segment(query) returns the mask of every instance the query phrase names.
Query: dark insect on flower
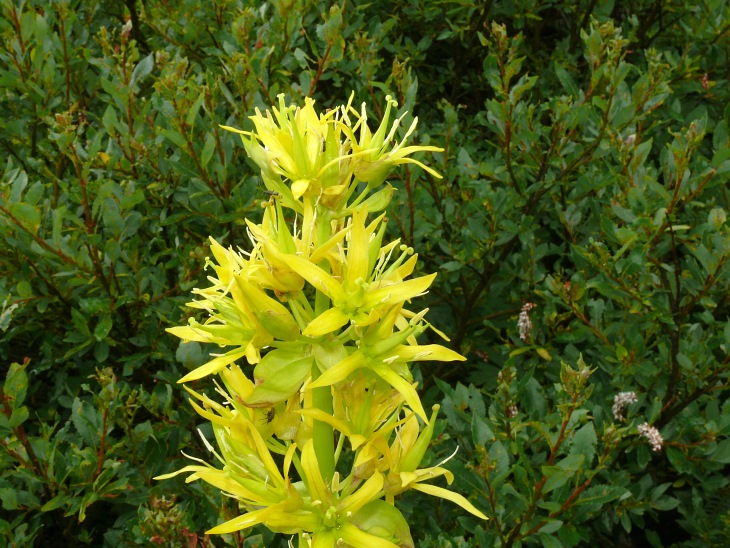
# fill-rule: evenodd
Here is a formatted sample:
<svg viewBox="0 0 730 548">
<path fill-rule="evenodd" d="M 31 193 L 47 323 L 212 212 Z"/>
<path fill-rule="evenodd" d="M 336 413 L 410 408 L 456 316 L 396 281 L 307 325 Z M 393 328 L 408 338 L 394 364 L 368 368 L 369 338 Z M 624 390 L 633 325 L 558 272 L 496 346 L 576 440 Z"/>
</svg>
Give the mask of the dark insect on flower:
<svg viewBox="0 0 730 548">
<path fill-rule="evenodd" d="M 271 423 L 274 420 L 275 416 L 275 409 L 276 408 L 272 407 L 266 412 L 264 419 L 267 424 Z"/>
</svg>

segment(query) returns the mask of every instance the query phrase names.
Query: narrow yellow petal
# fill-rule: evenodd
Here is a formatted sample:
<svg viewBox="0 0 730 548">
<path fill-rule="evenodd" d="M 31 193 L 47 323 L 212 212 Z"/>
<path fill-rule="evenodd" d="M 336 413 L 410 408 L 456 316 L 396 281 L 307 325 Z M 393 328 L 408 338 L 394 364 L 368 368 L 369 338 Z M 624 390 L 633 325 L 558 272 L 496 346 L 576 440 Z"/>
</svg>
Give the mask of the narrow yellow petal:
<svg viewBox="0 0 730 548">
<path fill-rule="evenodd" d="M 410 408 L 422 418 L 424 422 L 428 423 L 428 418 L 423 408 L 418 394 L 413 385 L 401 377 L 389 367 L 385 365 L 379 364 L 370 367 L 374 372 L 394 388 L 403 396 Z"/>
<path fill-rule="evenodd" d="M 325 423 L 329 424 L 348 437 L 355 435 L 349 423 L 335 417 L 317 408 L 311 408 L 299 410 L 300 414 L 307 416 Z"/>
<path fill-rule="evenodd" d="M 164 330 L 186 342 L 190 341 L 203 342 L 217 342 L 212 340 L 213 336 L 206 332 L 194 329 L 189 326 L 178 326 L 174 327 L 168 328 Z"/>
<path fill-rule="evenodd" d="M 285 480 L 288 477 L 291 464 L 293 457 L 296 451 L 296 444 L 292 443 L 289 447 L 285 456 L 283 470 Z"/>
<path fill-rule="evenodd" d="M 430 275 L 388 285 L 368 292 L 363 302 L 363 307 L 369 308 L 377 305 L 382 302 L 393 303 L 402 302 L 412 298 L 426 291 L 436 277 L 436 273 Z"/>
<path fill-rule="evenodd" d="M 313 534 L 311 540 L 310 548 L 336 548 L 338 538 L 336 532 L 332 529 L 324 529 Z"/>
<path fill-rule="evenodd" d="M 259 495 L 247 489 L 232 478 L 223 470 L 211 468 L 199 471 L 197 475 L 200 479 L 221 490 L 256 504 L 260 504 L 264 502 Z"/>
<path fill-rule="evenodd" d="M 315 289 L 323 291 L 330 298 L 336 302 L 340 302 L 344 300 L 344 291 L 341 285 L 336 279 L 321 268 L 310 261 L 294 255 L 282 255 L 280 258 L 287 263 L 289 267 L 309 282 Z"/>
<path fill-rule="evenodd" d="M 324 372 L 317 380 L 309 384 L 307 388 L 316 388 L 333 385 L 346 379 L 349 374 L 361 367 L 365 366 L 367 362 L 362 351 L 358 350 L 329 369 Z"/>
<path fill-rule="evenodd" d="M 315 451 L 313 440 L 309 439 L 306 443 L 301 453 L 301 462 L 307 485 L 313 501 L 321 500 L 323 504 L 329 504 L 330 494 L 322 477 Z"/>
<path fill-rule="evenodd" d="M 306 191 L 310 183 L 310 179 L 301 179 L 294 182 L 291 187 L 293 195 L 295 199 L 299 199 Z"/>
<path fill-rule="evenodd" d="M 447 489 L 427 484 L 419 483 L 414 483 L 412 486 L 413 489 L 435 496 L 449 500 L 455 503 L 475 516 L 485 520 L 490 519 L 480 511 L 463 496 Z"/>
<path fill-rule="evenodd" d="M 218 372 L 231 363 L 240 358 L 245 354 L 245 349 L 239 348 L 232 350 L 221 356 L 219 356 L 192 371 L 176 382 L 183 383 L 193 381 Z"/>
<path fill-rule="evenodd" d="M 467 359 L 458 353 L 443 346 L 434 344 L 427 345 L 402 345 L 395 349 L 392 353 L 402 359 L 410 361 L 464 361 Z"/>
<path fill-rule="evenodd" d="M 206 531 L 206 534 L 225 534 L 251 527 L 259 523 L 263 523 L 271 509 L 272 508 L 265 508 L 244 514 Z"/>
<path fill-rule="evenodd" d="M 340 309 L 335 307 L 327 310 L 310 322 L 302 333 L 305 336 L 317 337 L 334 332 L 348 323 L 349 317 L 343 313 Z"/>
<path fill-rule="evenodd" d="M 193 465 L 188 465 L 174 472 L 169 473 L 153 477 L 152 480 L 164 480 L 169 479 L 178 475 L 182 473 L 189 472 L 198 472 L 207 468 L 205 466 Z"/>
<path fill-rule="evenodd" d="M 309 260 L 313 263 L 318 264 L 325 259 L 329 251 L 342 241 L 349 230 L 349 228 L 343 228 L 333 235 L 329 240 L 317 247 L 317 249 L 309 256 Z"/>
<path fill-rule="evenodd" d="M 382 474 L 376 471 L 370 478 L 351 495 L 347 497 L 343 500 L 343 509 L 354 514 L 366 504 L 381 497 L 384 482 L 384 478 Z"/>
<path fill-rule="evenodd" d="M 356 283 L 358 279 L 366 280 L 368 274 L 368 236 L 365 226 L 366 218 L 368 213 L 366 209 L 362 208 L 353 212 L 352 217 L 350 235 L 347 254 L 347 267 L 345 281 L 345 287 L 350 291 L 354 291 L 358 285 Z"/>
</svg>

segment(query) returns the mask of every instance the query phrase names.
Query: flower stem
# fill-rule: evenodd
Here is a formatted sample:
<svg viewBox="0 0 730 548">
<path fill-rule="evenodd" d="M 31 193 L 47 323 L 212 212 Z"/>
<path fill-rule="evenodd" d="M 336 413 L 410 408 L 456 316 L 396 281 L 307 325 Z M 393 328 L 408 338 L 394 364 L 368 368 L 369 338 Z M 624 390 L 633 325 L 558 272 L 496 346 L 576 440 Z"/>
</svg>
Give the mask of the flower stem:
<svg viewBox="0 0 730 548">
<path fill-rule="evenodd" d="M 330 482 L 334 476 L 335 465 L 334 431 L 332 426 L 324 422 L 315 419 L 313 426 L 313 438 L 315 451 L 322 476 L 326 482 Z M 333 407 L 331 387 L 327 386 L 312 389 L 312 404 L 314 408 L 319 409 L 330 415 L 333 413 Z M 316 231 L 317 243 L 326 242 L 332 235 L 329 215 L 324 211 L 319 211 L 317 216 Z M 330 300 L 322 291 L 317 290 L 315 298 L 315 318 L 330 307 Z M 316 360 L 312 370 L 312 381 L 317 380 L 321 373 Z M 329 264 L 325 258 L 319 266 L 329 273 Z"/>
</svg>

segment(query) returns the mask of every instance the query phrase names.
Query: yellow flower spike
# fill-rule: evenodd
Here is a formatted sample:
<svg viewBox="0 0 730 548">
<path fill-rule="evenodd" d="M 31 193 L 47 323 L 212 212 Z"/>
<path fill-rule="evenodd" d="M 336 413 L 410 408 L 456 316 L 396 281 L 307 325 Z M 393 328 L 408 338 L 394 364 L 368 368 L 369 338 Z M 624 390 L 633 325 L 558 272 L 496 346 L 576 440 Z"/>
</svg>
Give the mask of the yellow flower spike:
<svg viewBox="0 0 730 548">
<path fill-rule="evenodd" d="M 314 101 L 310 98 L 306 98 L 304 107 L 286 106 L 284 96 L 279 94 L 279 108 L 273 107 L 264 115 L 257 109 L 255 115 L 250 117 L 255 127 L 254 131 L 249 132 L 223 126 L 224 129 L 240 134 L 247 152 L 254 161 L 271 180 L 274 175 L 285 177 L 292 183 L 292 197 L 296 200 L 306 195 L 318 195 L 323 187 L 320 178 L 326 178 L 326 188 L 330 187 L 338 180 L 337 172 L 331 169 L 337 167 L 337 160 L 340 154 L 339 130 L 335 126 L 333 118 L 335 110 L 318 115 L 314 108 Z"/>
<path fill-rule="evenodd" d="M 237 130 L 250 157 L 261 169 L 262 182 L 271 193 L 260 225 L 246 221 L 254 245 L 250 253 L 238 252 L 211 240 L 211 286 L 195 292 L 191 307 L 205 311 L 209 317 L 169 331 L 184 339 L 230 347 L 181 379 L 184 383 L 218 372 L 226 388 L 216 390 L 227 400 L 224 406 L 191 390 L 193 409 L 212 424 L 218 448 L 206 445 L 224 465 L 222 470 L 207 466 L 184 467 L 189 482 L 201 479 L 237 498 L 244 514 L 211 529 L 210 533 L 231 532 L 261 523 L 273 531 L 299 535 L 300 544 L 319 548 L 343 545 L 366 548 L 413 547 L 406 520 L 389 502 L 404 490 L 413 489 L 450 499 L 476 515 L 484 516 L 463 497 L 423 482 L 443 475 L 450 484 L 454 476 L 442 467 L 417 469 L 434 432 L 435 414 L 429 420 L 422 406 L 408 364 L 416 360 L 463 360 L 459 354 L 437 345 L 418 345 L 415 337 L 429 326 L 420 313 L 402 309 L 406 302 L 428 290 L 435 274 L 409 280 L 418 262 L 413 250 L 397 241 L 382 245 L 386 228 L 385 213 L 368 222 L 368 214 L 385 210 L 395 189 L 374 190 L 399 163 L 414 163 L 438 178 L 438 174 L 411 156 L 440 148 L 407 144 L 417 125 L 417 118 L 402 132 L 395 101 L 388 96 L 383 120 L 373 133 L 368 126 L 365 106 L 356 111 L 351 104 L 319 115 L 310 97 L 298 108 L 279 95 L 277 105 L 251 116 L 253 131 Z M 352 472 L 342 479 L 334 467 L 347 438 L 355 453 Z M 235 363 L 242 358 L 255 365 L 251 381 Z M 302 480 L 292 484 L 288 476 L 293 463 Z M 341 435 L 337 449 L 332 442 L 335 428 Z M 352 199 L 361 181 L 366 188 Z"/>
</svg>

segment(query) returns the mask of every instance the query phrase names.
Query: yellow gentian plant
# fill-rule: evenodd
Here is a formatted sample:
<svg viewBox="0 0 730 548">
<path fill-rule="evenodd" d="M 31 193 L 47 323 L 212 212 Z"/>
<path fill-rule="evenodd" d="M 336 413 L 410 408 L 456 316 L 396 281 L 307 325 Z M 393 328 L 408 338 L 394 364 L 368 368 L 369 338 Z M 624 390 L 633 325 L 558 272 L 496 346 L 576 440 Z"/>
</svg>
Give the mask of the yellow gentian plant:
<svg viewBox="0 0 730 548">
<path fill-rule="evenodd" d="M 417 117 L 400 141 L 395 140 L 402 118 L 389 122 L 397 103 L 388 96 L 384 119 L 374 134 L 368 126 L 365 105 L 358 111 L 349 103 L 320 114 L 309 97 L 303 107 L 287 105 L 282 95 L 277 108 L 252 116 L 253 132 L 224 127 L 241 135 L 246 152 L 259 168 L 269 198 L 260 224 L 246 221 L 253 246 L 250 252 L 225 248 L 211 237 L 210 287 L 193 291 L 197 298 L 188 305 L 208 313 L 203 323 L 190 318 L 188 325 L 167 329 L 182 340 L 217 344 L 223 351 L 179 380 L 182 384 L 218 374 L 217 390 L 223 403 L 186 387 L 196 412 L 211 422 L 218 449 L 209 444 L 221 467 L 202 462 L 156 479 L 188 473 L 187 482 L 202 479 L 238 500 L 242 515 L 211 529 L 208 533 L 228 533 L 261 523 L 274 531 L 296 536 L 298 546 L 413 547 L 408 525 L 394 505 L 395 497 L 410 488 L 450 500 L 481 519 L 487 518 L 463 496 L 427 482 L 442 475 L 450 485 L 454 476 L 441 466 L 419 468 L 432 436 L 438 407 L 428 416 L 420 401 L 408 363 L 421 360 L 465 360 L 462 356 L 440 345 L 419 345 L 415 338 L 429 326 L 421 313 L 405 308 L 411 300 L 427 290 L 436 274 L 411 278 L 418 255 L 398 241 L 383 243 L 387 219 L 383 213 L 395 190 L 383 182 L 398 165 L 412 162 L 438 178 L 436 172 L 411 156 L 416 152 L 442 150 L 431 146 L 405 146 L 416 126 Z M 353 458 L 341 460 L 342 451 L 353 451 Z M 248 375 L 237 363 L 247 363 Z"/>
</svg>

